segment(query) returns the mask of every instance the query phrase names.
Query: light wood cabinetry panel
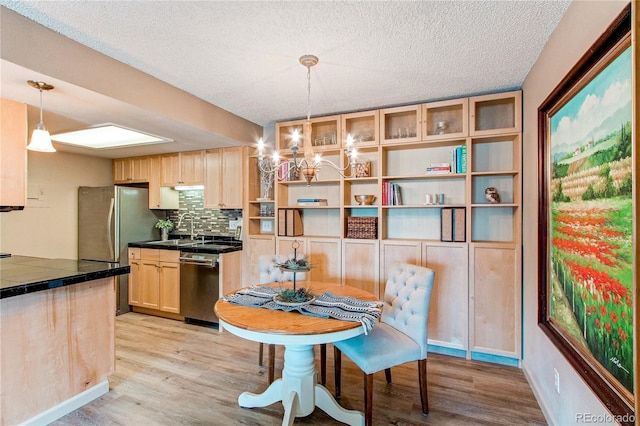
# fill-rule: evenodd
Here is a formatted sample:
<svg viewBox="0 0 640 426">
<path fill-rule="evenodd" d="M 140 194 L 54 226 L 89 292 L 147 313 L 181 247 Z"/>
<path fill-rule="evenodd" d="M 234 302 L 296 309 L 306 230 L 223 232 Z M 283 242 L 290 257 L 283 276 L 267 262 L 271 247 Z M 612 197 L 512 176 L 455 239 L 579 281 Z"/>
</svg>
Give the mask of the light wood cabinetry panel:
<svg viewBox="0 0 640 426">
<path fill-rule="evenodd" d="M 177 210 L 179 207 L 179 192 L 170 187 L 165 187 L 161 186 L 161 156 L 153 156 L 149 158 L 150 169 L 149 176 L 149 209 L 160 209 L 164 210 L 171 209 Z"/>
<path fill-rule="evenodd" d="M 231 292 L 243 287 L 243 267 L 242 269 L 243 251 L 235 251 L 237 252 L 224 253 L 220 255 L 219 269 L 220 289 L 220 297 L 221 297 Z"/>
<path fill-rule="evenodd" d="M 422 123 L 423 127 L 422 134 L 422 139 L 426 141 L 431 140 L 437 140 L 445 138 L 455 138 L 466 137 L 468 134 L 468 98 L 459 99 L 444 101 L 427 103 L 423 105 L 422 116 Z"/>
<path fill-rule="evenodd" d="M 2 373 L 0 384 L 1 403 L 0 410 L 0 425 L 43 424 L 42 416 L 38 422 L 33 419 L 49 410 L 55 411 L 60 404 L 71 405 L 80 401 L 86 401 L 84 392 L 103 384 L 108 391 L 107 378 L 115 371 L 115 278 L 111 277 L 18 296 L 0 299 L 0 333 L 2 337 L 2 349 L 0 353 L 0 369 Z"/>
<path fill-rule="evenodd" d="M 312 139 L 315 150 L 341 167 L 345 167 L 344 143 L 348 134 L 354 135 L 359 159 L 370 162 L 370 176 L 357 178 L 347 171 L 343 176 L 324 166 L 310 186 L 300 181 L 276 182 L 274 186 L 275 214 L 273 233 L 280 236 L 278 210 L 294 207 L 302 212 L 303 234 L 297 238 L 305 241 L 305 251 L 311 257 L 324 252 L 330 260 L 335 246 L 341 247 L 338 276 L 342 283 L 383 295 L 388 267 L 393 260 L 425 265 L 437 271 L 429 322 L 429 342 L 432 347 L 442 347 L 443 352 L 471 357 L 473 352 L 483 352 L 499 363 L 501 357 L 510 358 L 509 363 L 520 356 L 521 274 L 520 250 L 522 229 L 522 172 L 522 96 L 520 91 L 493 94 L 338 115 L 313 119 L 317 127 Z M 258 201 L 260 182 L 256 158 L 250 159 L 249 188 L 253 188 L 247 204 L 249 234 L 257 236 L 264 232 L 260 212 L 264 205 Z M 276 148 L 289 159 L 292 130 L 311 131 L 306 119 L 276 124 Z M 372 240 L 347 238 L 350 217 L 377 217 L 377 238 Z M 316 137 L 321 126 L 330 126 L 342 132 L 340 142 L 324 144 Z M 353 198 L 357 194 L 372 194 L 377 197 L 372 206 L 357 206 Z M 298 198 L 327 199 L 327 206 L 297 206 Z M 501 199 L 498 204 L 487 201 L 484 190 L 496 187 Z M 288 237 L 278 236 L 278 251 L 290 253 Z M 313 275 L 329 270 L 331 263 L 312 269 L 313 279 L 331 278 Z M 393 203 L 387 194 L 397 187 L 400 195 Z M 457 209 L 450 223 L 443 219 L 443 213 Z M 313 241 L 322 242 L 322 247 L 312 247 Z M 450 168 L 455 162 L 462 167 Z"/>
<path fill-rule="evenodd" d="M 468 306 L 469 302 L 468 285 L 468 245 L 463 243 L 423 243 L 423 254 L 422 265 L 435 271 L 435 279 L 431 297 L 428 324 L 428 332 L 429 344 L 465 350 L 468 348 Z"/>
<path fill-rule="evenodd" d="M 243 250 L 245 254 L 245 274 L 243 274 L 244 285 L 251 285 L 260 283 L 259 278 L 258 260 L 261 255 L 272 255 L 276 253 L 275 240 L 274 236 L 250 236 L 244 239 Z"/>
<path fill-rule="evenodd" d="M 510 357 L 520 357 L 521 309 L 520 278 L 520 250 L 512 245 L 492 245 L 470 244 L 470 329 L 470 349 L 474 351 Z"/>
<path fill-rule="evenodd" d="M 399 107 L 389 108 L 380 110 L 380 132 L 381 144 L 396 144 L 401 143 L 416 142 L 422 139 L 422 105 L 410 105 Z"/>
<path fill-rule="evenodd" d="M 315 281 L 320 281 L 336 283 L 340 283 L 342 278 L 341 269 L 341 240 L 334 238 L 310 237 L 307 240 L 306 249 L 311 263 L 313 267 L 309 273 L 309 279 Z"/>
<path fill-rule="evenodd" d="M 507 133 L 520 132 L 522 128 L 522 91 L 514 91 L 501 93 L 478 96 L 469 98 L 469 116 L 470 136 L 494 135 L 502 133 Z"/>
<path fill-rule="evenodd" d="M 140 248 L 128 248 L 128 254 L 130 269 L 128 280 L 128 294 L 129 300 L 128 299 L 129 305 L 142 306 L 140 295 Z"/>
<path fill-rule="evenodd" d="M 399 262 L 417 265 L 421 265 L 422 258 L 421 253 L 422 247 L 419 241 L 384 240 L 383 240 L 380 243 L 380 262 L 381 266 L 380 273 L 380 296 L 381 298 L 384 294 L 388 277 L 388 269 L 393 262 Z"/>
<path fill-rule="evenodd" d="M 205 175 L 204 208 L 210 208 L 241 209 L 244 197 L 244 157 L 246 154 L 246 149 L 242 147 L 235 147 L 212 150 L 205 151 Z"/>
<path fill-rule="evenodd" d="M 133 157 L 129 158 L 113 159 L 114 184 L 140 183 L 149 182 L 151 170 L 151 162 L 150 157 Z"/>
<path fill-rule="evenodd" d="M 184 152 L 173 154 L 161 155 L 161 186 L 188 185 L 204 185 L 204 151 L 194 151 L 192 152 Z"/>
<path fill-rule="evenodd" d="M 2 98 L 0 106 L 0 206 L 24 207 L 26 203 L 27 177 L 27 152 L 26 148 L 28 136 L 27 121 L 27 108 L 25 104 Z"/>
<path fill-rule="evenodd" d="M 179 314 L 180 310 L 180 265 L 176 262 L 159 262 L 159 310 Z"/>
<path fill-rule="evenodd" d="M 343 274 L 343 285 L 347 285 L 363 289 L 380 297 L 379 285 L 379 242 L 376 240 L 366 240 L 344 239 L 342 244 L 343 248 L 342 266 Z"/>
<path fill-rule="evenodd" d="M 365 146 L 377 146 L 379 143 L 379 110 L 372 110 L 370 111 L 364 111 L 341 115 L 342 129 L 342 146 L 346 147 L 347 136 L 350 135 L 353 137 L 354 147 L 359 148 Z"/>
<path fill-rule="evenodd" d="M 152 249 L 132 249 L 128 250 L 130 262 L 139 263 L 137 275 L 129 278 L 130 290 L 129 301 L 131 305 L 177 314 L 180 308 L 180 292 L 179 251 Z M 139 260 L 135 259 L 139 252 Z"/>
<path fill-rule="evenodd" d="M 332 116 L 317 117 L 310 120 L 311 126 L 311 142 L 313 149 L 319 151 L 339 149 L 342 145 L 341 137 L 342 135 L 341 126 L 341 115 L 334 115 Z M 301 140 L 298 144 L 301 150 L 304 137 L 305 126 L 307 119 L 276 123 L 276 148 L 280 153 L 291 152 L 292 138 L 293 133 L 297 130 Z"/>
</svg>

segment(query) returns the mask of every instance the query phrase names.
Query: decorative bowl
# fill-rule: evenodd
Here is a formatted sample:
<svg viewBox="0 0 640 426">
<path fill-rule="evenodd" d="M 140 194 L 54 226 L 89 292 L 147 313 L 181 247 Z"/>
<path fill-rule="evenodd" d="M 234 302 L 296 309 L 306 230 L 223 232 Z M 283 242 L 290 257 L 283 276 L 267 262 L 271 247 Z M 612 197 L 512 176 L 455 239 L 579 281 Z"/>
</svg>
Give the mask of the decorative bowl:
<svg viewBox="0 0 640 426">
<path fill-rule="evenodd" d="M 376 196 L 371 194 L 367 194 L 365 195 L 354 195 L 354 198 L 359 205 L 372 205 L 372 204 L 375 200 Z"/>
</svg>

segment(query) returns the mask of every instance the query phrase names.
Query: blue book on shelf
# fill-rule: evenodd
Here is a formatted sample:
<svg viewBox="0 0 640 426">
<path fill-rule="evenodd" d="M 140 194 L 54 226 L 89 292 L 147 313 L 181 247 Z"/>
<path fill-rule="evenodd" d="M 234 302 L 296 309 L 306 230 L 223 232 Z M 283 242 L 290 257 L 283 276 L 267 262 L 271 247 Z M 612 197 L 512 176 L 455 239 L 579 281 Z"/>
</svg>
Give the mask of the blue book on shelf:
<svg viewBox="0 0 640 426">
<path fill-rule="evenodd" d="M 466 145 L 461 145 L 460 148 L 461 155 L 460 158 L 461 158 L 460 163 L 460 173 L 466 173 L 467 169 L 467 149 Z"/>
<path fill-rule="evenodd" d="M 306 198 L 301 198 L 297 199 L 297 202 L 315 202 L 326 201 L 326 199 L 322 199 Z"/>
</svg>

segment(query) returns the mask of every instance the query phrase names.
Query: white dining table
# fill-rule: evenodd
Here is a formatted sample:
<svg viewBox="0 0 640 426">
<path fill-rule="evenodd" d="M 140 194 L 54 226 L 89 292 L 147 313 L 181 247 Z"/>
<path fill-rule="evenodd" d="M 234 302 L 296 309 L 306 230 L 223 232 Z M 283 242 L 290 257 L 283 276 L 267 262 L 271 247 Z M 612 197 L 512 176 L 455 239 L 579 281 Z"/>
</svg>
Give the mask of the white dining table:
<svg viewBox="0 0 640 426">
<path fill-rule="evenodd" d="M 283 425 L 291 425 L 296 417 L 304 417 L 310 415 L 317 406 L 333 418 L 344 423 L 355 426 L 364 425 L 364 414 L 356 410 L 348 410 L 339 405 L 328 390 L 317 382 L 313 345 L 331 343 L 357 336 L 364 332 L 363 326 L 358 322 L 343 321 L 335 319 L 304 315 L 296 311 L 291 312 L 239 305 L 220 299 L 214 308 L 224 330 L 228 331 L 242 338 L 262 343 L 283 345 L 285 347 L 282 377 L 272 382 L 265 391 L 259 394 L 244 391 L 238 398 L 239 405 L 246 408 L 263 407 L 281 401 L 284 407 Z M 339 296 L 349 296 L 364 300 L 377 301 L 376 297 L 368 292 L 352 287 L 320 282 L 305 282 L 317 295 L 328 291 Z M 281 287 L 287 284 L 279 283 L 270 285 Z"/>
</svg>

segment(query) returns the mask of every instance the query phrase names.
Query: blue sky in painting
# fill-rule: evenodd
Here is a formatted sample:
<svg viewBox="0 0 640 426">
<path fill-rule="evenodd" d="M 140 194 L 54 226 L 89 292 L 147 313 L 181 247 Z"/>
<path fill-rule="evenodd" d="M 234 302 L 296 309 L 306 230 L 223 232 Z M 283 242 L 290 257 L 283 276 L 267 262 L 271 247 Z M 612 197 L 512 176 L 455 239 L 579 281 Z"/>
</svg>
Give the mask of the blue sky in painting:
<svg viewBox="0 0 640 426">
<path fill-rule="evenodd" d="M 622 123 L 631 120 L 631 48 L 628 48 L 620 55 L 559 110 L 551 118 L 551 137 L 552 151 L 555 153 L 572 151 L 589 140 L 596 140 L 619 128 Z"/>
</svg>

